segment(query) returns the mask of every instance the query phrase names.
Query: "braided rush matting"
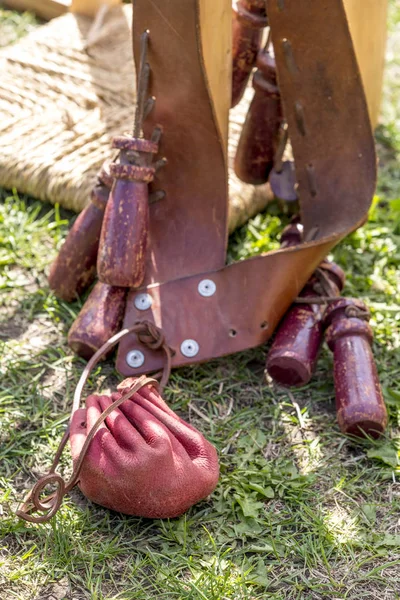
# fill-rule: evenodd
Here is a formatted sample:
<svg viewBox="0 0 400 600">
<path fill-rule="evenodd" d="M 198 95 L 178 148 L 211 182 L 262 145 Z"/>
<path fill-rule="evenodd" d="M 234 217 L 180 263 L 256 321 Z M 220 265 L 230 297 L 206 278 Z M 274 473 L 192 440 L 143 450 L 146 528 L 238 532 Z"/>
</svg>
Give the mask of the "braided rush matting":
<svg viewBox="0 0 400 600">
<path fill-rule="evenodd" d="M 14 188 L 47 202 L 55 203 L 78 212 L 89 202 L 90 191 L 96 180 L 96 175 L 104 160 L 112 156 L 111 139 L 115 136 L 131 130 L 134 116 L 135 82 L 131 40 L 131 6 L 111 8 L 104 14 L 101 25 L 86 17 L 70 14 L 55 19 L 34 31 L 18 43 L 0 50 L 0 115 L 0 186 Z M 267 185 L 255 187 L 243 183 L 233 174 L 232 165 L 238 139 L 252 93 L 250 86 L 243 100 L 230 114 L 229 164 L 230 206 L 229 229 L 233 230 L 265 207 L 271 196 Z"/>
</svg>

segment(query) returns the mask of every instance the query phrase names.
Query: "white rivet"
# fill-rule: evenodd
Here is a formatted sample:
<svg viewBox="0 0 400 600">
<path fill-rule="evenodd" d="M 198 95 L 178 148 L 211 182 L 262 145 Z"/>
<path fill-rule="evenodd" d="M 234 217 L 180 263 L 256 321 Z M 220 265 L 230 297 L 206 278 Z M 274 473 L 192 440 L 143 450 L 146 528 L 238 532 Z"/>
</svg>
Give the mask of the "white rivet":
<svg viewBox="0 0 400 600">
<path fill-rule="evenodd" d="M 198 285 L 198 291 L 202 297 L 209 297 L 213 295 L 216 291 L 216 286 L 215 282 L 209 279 L 203 279 Z"/>
<path fill-rule="evenodd" d="M 127 353 L 126 357 L 126 361 L 129 366 L 133 368 L 138 368 L 142 366 L 144 364 L 145 360 L 144 354 L 141 351 L 137 350 L 132 350 Z"/>
<path fill-rule="evenodd" d="M 199 345 L 196 341 L 191 339 L 188 339 L 183 341 L 180 348 L 183 355 L 190 358 L 195 356 L 198 354 L 199 350 Z"/>
<path fill-rule="evenodd" d="M 153 300 L 150 294 L 146 293 L 141 293 L 136 296 L 134 300 L 134 304 L 137 309 L 143 311 L 149 309 L 152 305 Z"/>
</svg>

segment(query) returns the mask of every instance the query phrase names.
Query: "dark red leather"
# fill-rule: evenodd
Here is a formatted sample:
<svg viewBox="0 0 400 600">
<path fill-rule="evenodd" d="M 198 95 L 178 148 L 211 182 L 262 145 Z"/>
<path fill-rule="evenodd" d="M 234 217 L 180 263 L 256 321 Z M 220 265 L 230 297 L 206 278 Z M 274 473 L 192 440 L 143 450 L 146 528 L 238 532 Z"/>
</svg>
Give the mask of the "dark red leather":
<svg viewBox="0 0 400 600">
<path fill-rule="evenodd" d="M 142 388 L 108 416 L 95 435 L 86 454 L 80 474 L 79 488 L 90 500 L 105 507 L 127 514 L 152 518 L 176 517 L 207 496 L 215 489 L 219 475 L 218 457 L 215 448 L 193 427 L 180 418 L 168 407 L 154 387 L 148 386 Z M 77 410 L 72 419 L 70 436 L 72 456 L 75 464 L 79 456 L 88 432 L 104 410 L 127 390 L 132 383 L 131 378 L 118 386 L 119 391 L 110 395 L 91 395 L 86 400 L 86 408 Z"/>
<path fill-rule="evenodd" d="M 159 156 L 167 158 L 167 166 L 156 173 L 151 191 L 161 190 L 165 191 L 165 199 L 150 205 L 147 260 L 144 284 L 159 283 L 222 267 L 225 262 L 228 231 L 227 224 L 228 207 L 226 149 L 217 122 L 204 69 L 199 15 L 200 11 L 199 0 L 133 0 L 133 42 L 136 64 L 139 65 L 140 37 L 146 29 L 150 30 L 148 60 L 151 70 L 149 94 L 156 98 L 155 106 L 144 123 L 144 137 L 149 138 L 155 126 L 162 125 L 163 134 L 159 147 Z"/>
</svg>

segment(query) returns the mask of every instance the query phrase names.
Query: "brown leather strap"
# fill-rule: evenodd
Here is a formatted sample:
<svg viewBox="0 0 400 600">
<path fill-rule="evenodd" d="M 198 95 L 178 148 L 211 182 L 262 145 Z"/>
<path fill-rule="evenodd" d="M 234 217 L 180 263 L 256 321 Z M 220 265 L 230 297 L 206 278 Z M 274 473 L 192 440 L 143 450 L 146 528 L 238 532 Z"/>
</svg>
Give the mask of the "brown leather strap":
<svg viewBox="0 0 400 600">
<path fill-rule="evenodd" d="M 200 15 L 200 0 L 133 0 L 133 41 L 136 65 L 140 56 L 140 39 L 143 31 L 150 30 L 148 56 L 151 72 L 149 94 L 155 97 L 155 105 L 144 125 L 144 136 L 149 137 L 155 125 L 163 126 L 163 136 L 160 145 L 160 156 L 167 157 L 168 165 L 156 175 L 151 189 L 165 191 L 165 199 L 150 206 L 149 232 L 145 283 L 166 281 L 213 269 L 221 268 L 225 262 L 227 239 L 227 213 L 228 209 L 227 170 L 224 144 L 219 129 L 208 79 L 204 69 L 204 54 L 202 46 Z"/>
<path fill-rule="evenodd" d="M 363 87 L 342 0 L 266 0 L 278 72 L 278 79 L 285 116 L 287 120 L 295 161 L 302 217 L 306 238 L 312 229 L 316 228 L 315 241 L 330 237 L 337 241 L 362 224 L 365 220 L 376 185 L 376 160 L 373 139 Z"/>
<path fill-rule="evenodd" d="M 365 219 L 375 186 L 376 166 L 373 139 L 361 80 L 342 0 L 266 0 L 277 65 L 279 85 L 294 152 L 303 224 L 307 240 L 330 240 L 332 245 L 359 226 Z M 151 205 L 148 257 L 145 284 L 160 283 L 223 267 L 226 243 L 226 178 L 225 148 L 218 131 L 213 103 L 204 66 L 204 51 L 201 37 L 200 0 L 134 0 L 133 37 L 135 56 L 139 57 L 140 36 L 145 29 L 150 29 L 148 61 L 151 69 L 150 93 L 156 97 L 155 106 L 144 125 L 145 135 L 149 134 L 156 123 L 165 129 L 159 152 L 168 159 L 168 167 L 157 175 L 154 186 L 166 192 L 165 201 Z"/>
</svg>

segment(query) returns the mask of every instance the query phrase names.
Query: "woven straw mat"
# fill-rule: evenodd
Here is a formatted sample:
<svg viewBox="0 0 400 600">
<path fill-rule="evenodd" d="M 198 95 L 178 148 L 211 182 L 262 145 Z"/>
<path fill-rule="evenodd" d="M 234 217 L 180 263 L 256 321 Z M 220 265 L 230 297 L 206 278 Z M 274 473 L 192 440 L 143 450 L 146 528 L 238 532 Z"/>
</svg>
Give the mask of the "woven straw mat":
<svg viewBox="0 0 400 600">
<path fill-rule="evenodd" d="M 87 204 L 98 171 L 105 159 L 113 156 L 111 141 L 113 137 L 131 129 L 134 112 L 134 68 L 131 46 L 131 6 L 109 9 L 96 33 L 93 29 L 93 20 L 68 13 L 37 29 L 18 43 L 0 50 L 0 67 L 2 75 L 0 79 L 0 186 L 13 188 L 48 202 L 55 203 L 78 212 Z M 270 198 L 267 185 L 255 187 L 241 183 L 233 173 L 232 165 L 238 138 L 253 93 L 249 86 L 242 102 L 230 113 L 229 166 L 230 204 L 229 226 L 230 232 L 264 208 Z"/>
</svg>

